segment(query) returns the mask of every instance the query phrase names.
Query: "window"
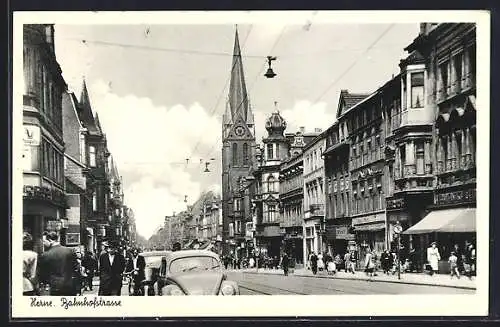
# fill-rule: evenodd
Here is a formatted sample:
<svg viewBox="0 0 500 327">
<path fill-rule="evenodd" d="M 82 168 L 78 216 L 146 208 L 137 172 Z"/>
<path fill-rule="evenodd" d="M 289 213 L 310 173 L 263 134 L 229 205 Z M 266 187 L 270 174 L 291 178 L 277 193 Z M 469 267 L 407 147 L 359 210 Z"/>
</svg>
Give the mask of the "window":
<svg viewBox="0 0 500 327">
<path fill-rule="evenodd" d="M 273 144 L 267 144 L 267 159 L 270 160 L 268 159 L 273 159 L 274 155 L 273 157 Z"/>
<path fill-rule="evenodd" d="M 96 150 L 95 146 L 89 146 L 89 165 L 92 167 L 96 167 Z"/>
<path fill-rule="evenodd" d="M 403 109 L 404 111 L 407 107 L 407 84 L 406 75 L 403 75 L 401 79 L 402 81 L 402 97 L 403 95 L 402 102 Z"/>
<path fill-rule="evenodd" d="M 95 190 L 92 195 L 92 207 L 94 212 L 97 211 L 97 195 Z"/>
<path fill-rule="evenodd" d="M 401 160 L 400 164 L 401 172 L 401 176 L 405 176 L 405 172 L 404 170 L 406 162 L 406 149 L 405 145 L 401 145 L 400 150 L 400 156 Z"/>
<path fill-rule="evenodd" d="M 237 166 L 238 164 L 238 147 L 237 143 L 233 143 L 232 146 L 232 164 L 233 166 Z"/>
<path fill-rule="evenodd" d="M 416 73 L 412 73 L 411 76 L 411 107 L 414 108 L 422 108 L 424 105 L 424 72 L 420 72 Z"/>
<path fill-rule="evenodd" d="M 463 66 L 462 68 L 463 57 L 462 53 L 460 53 L 453 57 L 454 70 L 455 76 L 454 86 L 456 92 L 459 92 L 461 88 L 462 79 L 463 75 L 462 72 Z"/>
<path fill-rule="evenodd" d="M 249 161 L 248 152 L 248 145 L 249 144 L 245 143 L 243 145 L 243 165 L 246 166 L 247 166 Z"/>
<path fill-rule="evenodd" d="M 440 73 L 441 89 L 442 90 L 440 90 L 443 97 L 446 97 L 448 93 L 447 94 L 448 82 L 448 62 L 444 63 L 439 66 Z"/>
<path fill-rule="evenodd" d="M 276 181 L 274 177 L 273 176 L 269 176 L 267 180 L 268 186 L 268 192 L 277 192 L 278 190 L 276 188 Z"/>
<path fill-rule="evenodd" d="M 270 222 L 274 222 L 276 217 L 275 218 L 276 212 L 276 206 L 274 205 L 268 205 L 268 221 Z"/>
<path fill-rule="evenodd" d="M 423 142 L 420 142 L 416 143 L 416 166 L 417 174 L 419 175 L 423 175 L 425 171 L 424 154 L 424 146 Z"/>
<path fill-rule="evenodd" d="M 237 198 L 235 198 L 234 201 L 234 211 L 240 211 L 241 209 L 241 199 Z"/>
</svg>

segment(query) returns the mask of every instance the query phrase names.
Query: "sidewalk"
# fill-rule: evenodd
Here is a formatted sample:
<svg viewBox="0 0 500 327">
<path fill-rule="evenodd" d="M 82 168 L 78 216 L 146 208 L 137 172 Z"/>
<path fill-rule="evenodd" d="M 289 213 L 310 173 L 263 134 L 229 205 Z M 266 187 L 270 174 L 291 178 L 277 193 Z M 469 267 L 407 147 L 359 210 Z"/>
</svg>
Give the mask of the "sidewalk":
<svg viewBox="0 0 500 327">
<path fill-rule="evenodd" d="M 467 277 L 455 278 L 451 279 L 449 275 L 435 275 L 431 276 L 423 273 L 405 273 L 401 274 L 401 279 L 398 280 L 397 274 L 393 275 L 386 275 L 381 272 L 377 272 L 377 276 L 373 276 L 372 280 L 376 282 L 398 283 L 414 285 L 422 285 L 448 287 L 476 290 L 475 276 L 470 281 Z M 318 272 L 318 275 L 313 275 L 312 271 L 305 269 L 298 269 L 293 272 L 289 271 L 289 275 L 312 278 L 328 278 L 335 279 L 358 280 L 368 280 L 368 276 L 363 271 L 357 271 L 355 274 L 343 272 L 338 272 L 334 275 L 327 275 L 326 272 Z M 258 268 L 258 272 L 256 268 L 248 268 L 250 269 L 232 270 L 250 274 L 266 274 L 283 275 L 283 269 L 270 269 Z"/>
</svg>

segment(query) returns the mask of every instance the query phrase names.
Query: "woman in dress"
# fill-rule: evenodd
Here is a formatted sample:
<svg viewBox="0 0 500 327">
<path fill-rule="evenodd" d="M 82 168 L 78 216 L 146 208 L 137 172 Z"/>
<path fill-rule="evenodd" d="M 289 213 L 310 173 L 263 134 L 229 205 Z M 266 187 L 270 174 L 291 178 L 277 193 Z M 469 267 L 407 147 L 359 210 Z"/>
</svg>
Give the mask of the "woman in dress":
<svg viewBox="0 0 500 327">
<path fill-rule="evenodd" d="M 438 263 L 441 258 L 440 255 L 439 251 L 437 247 L 437 243 L 436 242 L 432 242 L 430 247 L 427 250 L 427 260 L 431 268 L 431 273 L 430 271 L 431 277 L 434 273 L 438 273 Z"/>
</svg>

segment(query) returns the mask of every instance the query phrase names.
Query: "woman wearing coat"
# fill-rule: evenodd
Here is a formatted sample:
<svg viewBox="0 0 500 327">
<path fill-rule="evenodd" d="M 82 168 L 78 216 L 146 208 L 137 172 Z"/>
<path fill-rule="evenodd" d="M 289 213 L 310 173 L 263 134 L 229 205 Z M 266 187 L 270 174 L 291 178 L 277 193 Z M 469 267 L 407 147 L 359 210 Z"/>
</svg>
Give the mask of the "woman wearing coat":
<svg viewBox="0 0 500 327">
<path fill-rule="evenodd" d="M 438 272 L 438 263 L 441 258 L 440 255 L 439 251 L 437 247 L 437 243 L 436 242 L 432 242 L 430 247 L 427 250 L 427 260 L 431 268 L 431 270 L 430 274 L 433 275 L 433 274 Z"/>
</svg>

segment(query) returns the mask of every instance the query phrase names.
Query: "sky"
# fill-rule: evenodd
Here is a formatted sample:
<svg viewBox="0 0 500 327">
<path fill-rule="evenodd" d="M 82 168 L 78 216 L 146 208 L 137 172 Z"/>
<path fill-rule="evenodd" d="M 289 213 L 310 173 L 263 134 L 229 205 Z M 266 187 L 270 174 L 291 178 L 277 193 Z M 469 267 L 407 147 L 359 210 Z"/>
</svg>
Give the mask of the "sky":
<svg viewBox="0 0 500 327">
<path fill-rule="evenodd" d="M 227 100 L 235 32 L 235 24 L 181 25 L 55 25 L 55 30 L 56 55 L 69 89 L 79 97 L 84 76 L 93 110 L 98 113 L 101 124 L 108 140 L 108 146 L 123 178 L 125 203 L 134 210 L 138 232 L 147 239 L 163 221 L 165 216 L 186 209 L 185 197 L 192 204 L 202 191 L 211 190 L 220 192 L 221 174 L 221 123 Z M 295 132 L 303 125 L 308 132 L 318 128 L 325 129 L 335 122 L 335 116 L 340 90 L 347 89 L 352 92 L 372 92 L 399 72 L 398 62 L 407 55 L 403 49 L 418 35 L 419 24 L 341 24 L 315 23 L 313 18 L 305 19 L 294 25 L 274 24 L 238 24 L 238 30 L 248 93 L 255 117 L 257 143 L 265 136 L 264 121 L 274 111 L 278 109 L 287 122 L 287 132 Z M 277 56 L 272 66 L 277 76 L 272 79 L 264 78 L 267 55 Z M 209 162 L 210 173 L 204 173 L 205 161 Z"/>
</svg>

